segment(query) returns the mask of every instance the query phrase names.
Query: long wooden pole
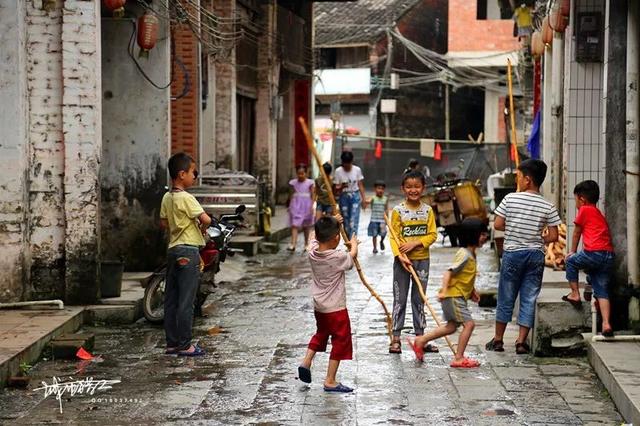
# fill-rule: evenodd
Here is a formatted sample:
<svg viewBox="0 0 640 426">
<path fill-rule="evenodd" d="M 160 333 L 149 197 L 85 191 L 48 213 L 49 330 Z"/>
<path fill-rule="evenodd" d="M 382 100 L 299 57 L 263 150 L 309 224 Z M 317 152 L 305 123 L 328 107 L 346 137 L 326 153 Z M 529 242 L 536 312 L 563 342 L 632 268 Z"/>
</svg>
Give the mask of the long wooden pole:
<svg viewBox="0 0 640 426">
<path fill-rule="evenodd" d="M 438 317 L 430 304 L 426 295 L 423 288 L 422 283 L 413 266 L 410 266 L 409 270 L 413 278 L 414 282 L 417 286 L 422 299 L 424 303 L 427 307 L 438 327 L 442 326 L 440 321 L 439 321 Z M 384 217 L 387 227 L 388 232 L 392 239 L 395 243 L 397 247 L 400 247 L 400 242 L 396 234 L 386 213 L 385 212 Z M 449 339 L 448 336 L 444 336 L 445 339 L 452 352 L 455 354 L 456 352 L 452 343 Z"/>
<path fill-rule="evenodd" d="M 322 167 L 322 161 L 315 147 L 304 118 L 299 117 L 299 121 L 307 142 L 309 149 L 313 156 L 317 164 L 324 181 L 331 204 L 334 206 L 334 211 L 336 212 L 340 211 L 339 206 L 333 194 L 333 186 L 331 180 Z M 386 317 L 387 329 L 390 341 L 393 341 L 392 328 L 392 322 L 390 313 L 385 303 L 369 283 L 366 278 L 360 264 L 356 256 L 353 261 L 361 281 L 371 294 L 382 306 Z M 349 244 L 350 240 L 345 231 L 344 226 L 340 225 L 340 232 L 345 244 Z"/>
<path fill-rule="evenodd" d="M 519 158 L 519 154 L 517 150 L 517 137 L 515 123 L 515 117 L 513 96 L 512 79 L 512 67 L 510 59 L 507 59 L 508 69 L 507 78 L 508 76 L 508 87 L 510 103 L 510 111 L 511 133 L 511 140 L 512 148 L 514 152 L 515 160 L 516 167 L 518 167 L 520 162 Z"/>
</svg>

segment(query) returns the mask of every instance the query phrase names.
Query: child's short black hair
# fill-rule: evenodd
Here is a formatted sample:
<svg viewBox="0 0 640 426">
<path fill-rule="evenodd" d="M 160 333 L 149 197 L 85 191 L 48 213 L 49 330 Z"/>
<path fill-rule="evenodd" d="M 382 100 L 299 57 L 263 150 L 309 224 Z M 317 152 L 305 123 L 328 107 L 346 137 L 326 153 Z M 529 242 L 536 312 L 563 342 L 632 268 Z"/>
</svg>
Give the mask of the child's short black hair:
<svg viewBox="0 0 640 426">
<path fill-rule="evenodd" d="M 542 184 L 546 176 L 547 169 L 547 165 L 543 161 L 535 159 L 528 159 L 521 162 L 518 168 L 523 175 L 528 177 L 532 179 L 533 183 L 539 188 Z"/>
<path fill-rule="evenodd" d="M 422 172 L 415 170 L 411 170 L 404 174 L 403 177 L 402 182 L 402 186 L 404 186 L 405 182 L 409 179 L 414 179 L 419 180 L 421 181 L 423 186 L 426 185 L 426 180 L 424 175 Z"/>
<path fill-rule="evenodd" d="M 334 217 L 330 216 L 324 216 L 317 220 L 314 226 L 316 238 L 317 242 L 324 243 L 329 241 L 337 235 L 340 231 L 339 223 Z"/>
<path fill-rule="evenodd" d="M 306 173 L 307 171 L 307 165 L 303 163 L 301 163 L 296 166 L 296 172 L 302 170 Z"/>
<path fill-rule="evenodd" d="M 331 164 L 327 162 L 325 162 L 322 166 L 326 174 L 329 175 L 331 174 L 332 170 L 333 169 Z"/>
<path fill-rule="evenodd" d="M 576 195 L 584 197 L 590 204 L 597 204 L 599 197 L 600 193 L 598 183 L 592 180 L 587 180 L 579 183 L 575 186 L 573 193 Z"/>
<path fill-rule="evenodd" d="M 386 183 L 382 180 L 376 180 L 374 184 L 374 188 L 377 187 L 381 187 L 386 188 Z"/>
<path fill-rule="evenodd" d="M 193 158 L 184 152 L 180 152 L 175 154 L 171 156 L 168 162 L 168 167 L 170 176 L 172 179 L 176 179 L 180 171 L 188 172 L 191 166 L 191 164 L 195 162 Z"/>
<path fill-rule="evenodd" d="M 460 247 L 478 246 L 480 235 L 489 232 L 485 223 L 481 219 L 474 217 L 469 217 L 462 220 L 459 230 L 458 239 Z"/>
<path fill-rule="evenodd" d="M 411 158 L 408 163 L 408 167 L 411 168 L 417 167 L 419 165 L 419 161 L 417 159 L 413 158 Z"/>
<path fill-rule="evenodd" d="M 354 157 L 353 153 L 350 151 L 343 151 L 341 155 L 341 162 L 344 163 L 353 163 Z"/>
</svg>

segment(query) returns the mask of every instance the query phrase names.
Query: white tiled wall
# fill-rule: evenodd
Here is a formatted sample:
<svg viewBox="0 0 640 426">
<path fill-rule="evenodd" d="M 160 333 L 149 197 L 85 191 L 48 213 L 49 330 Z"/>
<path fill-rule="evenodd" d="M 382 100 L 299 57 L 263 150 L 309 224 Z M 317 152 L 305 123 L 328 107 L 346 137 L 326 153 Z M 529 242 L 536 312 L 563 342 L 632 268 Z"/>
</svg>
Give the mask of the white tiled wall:
<svg viewBox="0 0 640 426">
<path fill-rule="evenodd" d="M 605 197 L 604 191 L 605 183 L 605 137 L 603 128 L 604 106 L 604 63 L 577 63 L 575 57 L 574 19 L 577 12 L 601 12 L 603 23 L 605 19 L 605 0 L 573 0 L 574 10 L 570 24 L 565 33 L 568 41 L 566 53 L 567 57 L 565 82 L 564 151 L 565 198 L 564 211 L 569 231 L 568 242 L 571 238 L 576 211 L 573 189 L 578 182 L 589 179 L 595 180 L 601 188 L 601 199 L 599 207 L 603 208 Z"/>
</svg>

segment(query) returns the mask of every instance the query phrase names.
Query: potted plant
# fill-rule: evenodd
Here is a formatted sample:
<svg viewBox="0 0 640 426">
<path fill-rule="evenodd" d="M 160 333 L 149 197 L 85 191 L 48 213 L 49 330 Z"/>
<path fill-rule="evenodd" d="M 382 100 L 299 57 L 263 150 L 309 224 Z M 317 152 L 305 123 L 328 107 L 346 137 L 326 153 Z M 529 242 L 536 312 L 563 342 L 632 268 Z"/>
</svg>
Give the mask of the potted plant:
<svg viewBox="0 0 640 426">
<path fill-rule="evenodd" d="M 29 384 L 31 377 L 27 374 L 32 368 L 33 366 L 25 362 L 21 362 L 19 366 L 19 372 L 17 376 L 13 376 L 8 378 L 8 386 L 16 388 L 26 388 Z"/>
</svg>

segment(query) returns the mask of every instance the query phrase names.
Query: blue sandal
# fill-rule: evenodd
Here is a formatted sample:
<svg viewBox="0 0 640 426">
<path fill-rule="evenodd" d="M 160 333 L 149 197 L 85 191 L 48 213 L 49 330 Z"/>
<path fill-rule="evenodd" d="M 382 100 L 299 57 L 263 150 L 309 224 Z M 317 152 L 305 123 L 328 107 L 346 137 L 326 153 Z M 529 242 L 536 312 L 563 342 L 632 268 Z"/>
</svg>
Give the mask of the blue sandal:
<svg viewBox="0 0 640 426">
<path fill-rule="evenodd" d="M 193 352 L 182 351 L 178 351 L 177 354 L 178 356 L 193 357 L 202 356 L 206 354 L 206 353 L 203 349 L 196 345 Z"/>
<path fill-rule="evenodd" d="M 327 392 L 344 393 L 348 393 L 353 392 L 354 389 L 346 386 L 341 383 L 339 383 L 334 387 L 330 387 L 324 386 L 324 391 Z"/>
<path fill-rule="evenodd" d="M 311 371 L 310 369 L 303 366 L 299 366 L 298 369 L 298 376 L 301 381 L 305 383 L 311 383 L 312 379 L 311 378 Z"/>
</svg>

